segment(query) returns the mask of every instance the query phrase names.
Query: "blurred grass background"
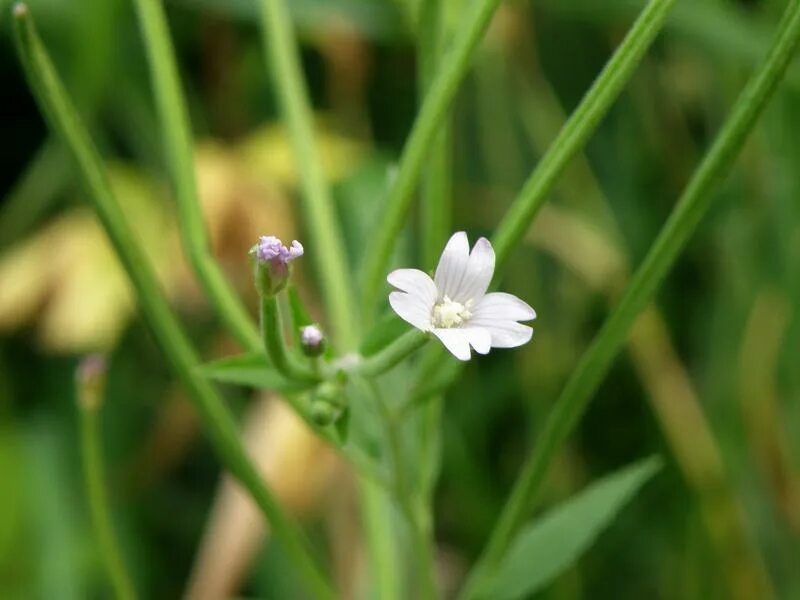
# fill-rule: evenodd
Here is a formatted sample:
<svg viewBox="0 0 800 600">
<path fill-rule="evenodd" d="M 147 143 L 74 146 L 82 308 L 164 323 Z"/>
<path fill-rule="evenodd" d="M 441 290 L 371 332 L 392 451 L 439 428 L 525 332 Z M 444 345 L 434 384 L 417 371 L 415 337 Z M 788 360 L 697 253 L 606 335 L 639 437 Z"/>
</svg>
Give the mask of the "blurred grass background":
<svg viewBox="0 0 800 600">
<path fill-rule="evenodd" d="M 589 480 L 647 453 L 662 452 L 669 466 L 572 571 L 542 594 L 549 598 L 713 598 L 800 597 L 800 91 L 800 66 L 795 63 L 706 220 L 635 332 L 550 479 L 549 501 L 566 496 Z M 72 165 L 60 145 L 50 138 L 25 86 L 12 48 L 7 5 L 0 20 L 0 195 L 0 594 L 10 598 L 104 598 L 101 568 L 92 538 L 82 486 L 73 385 L 74 367 L 85 352 L 110 352 L 111 366 L 103 429 L 116 527 L 141 596 L 173 599 L 184 589 L 215 498 L 219 466 L 141 321 L 117 264 L 81 197 Z M 638 264 L 765 46 L 784 3 L 776 0 L 683 0 L 622 97 L 563 181 L 510 265 L 505 288 L 532 302 L 539 314 L 534 342 L 514 353 L 499 352 L 473 362 L 446 397 L 441 477 L 435 497 L 441 571 L 456 582 L 479 551 L 542 418 L 618 294 L 631 267 Z M 507 1 L 501 8 L 458 99 L 453 118 L 454 228 L 487 235 L 643 4 L 633 0 Z M 216 255 L 252 304 L 245 252 L 258 233 L 272 232 L 307 240 L 293 208 L 298 174 L 268 85 L 253 6 L 249 1 L 171 0 L 166 3 L 195 131 L 200 188 Z M 44 39 L 110 165 L 114 184 L 132 223 L 147 244 L 166 289 L 208 357 L 236 351 L 218 328 L 181 258 L 143 49 L 131 4 L 122 0 L 30 0 Z M 291 2 L 328 168 L 353 261 L 359 262 L 363 227 L 368 227 L 415 114 L 418 76 L 413 37 L 402 0 L 298 0 Z M 343 581 L 361 559 L 352 487 L 346 478 L 329 477 L 317 485 L 294 484 L 284 497 L 312 528 Z M 284 580 L 281 550 L 267 545 L 239 578 L 238 593 L 269 598 L 296 597 L 295 583 Z M 255 401 L 245 389 L 226 389 L 231 406 L 245 416 Z M 310 475 L 332 467 L 316 453 L 291 463 Z M 421 261 L 414 227 L 407 228 L 403 265 Z M 313 273 L 300 273 L 313 300 Z"/>
</svg>

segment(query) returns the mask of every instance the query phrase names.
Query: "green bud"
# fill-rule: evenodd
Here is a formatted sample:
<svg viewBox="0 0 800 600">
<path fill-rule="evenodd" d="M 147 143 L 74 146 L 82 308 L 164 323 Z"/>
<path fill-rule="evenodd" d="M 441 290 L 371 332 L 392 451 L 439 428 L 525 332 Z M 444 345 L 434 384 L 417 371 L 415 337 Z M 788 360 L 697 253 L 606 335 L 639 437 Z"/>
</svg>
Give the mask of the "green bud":
<svg viewBox="0 0 800 600">
<path fill-rule="evenodd" d="M 311 400 L 311 418 L 318 426 L 327 426 L 337 422 L 341 417 L 345 408 L 345 401 L 341 384 L 331 381 L 327 381 L 320 384 L 315 391 Z"/>
</svg>

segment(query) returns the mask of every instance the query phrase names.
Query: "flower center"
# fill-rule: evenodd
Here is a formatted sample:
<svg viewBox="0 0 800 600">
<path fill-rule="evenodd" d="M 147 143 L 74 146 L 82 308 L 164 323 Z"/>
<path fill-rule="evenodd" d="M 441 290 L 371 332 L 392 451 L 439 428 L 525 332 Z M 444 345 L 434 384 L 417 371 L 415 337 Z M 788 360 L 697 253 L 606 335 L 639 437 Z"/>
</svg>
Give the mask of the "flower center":
<svg viewBox="0 0 800 600">
<path fill-rule="evenodd" d="M 437 328 L 448 328 L 459 327 L 472 316 L 469 309 L 473 301 L 469 300 L 464 304 L 453 301 L 445 295 L 442 301 L 434 305 L 432 312 L 432 325 Z"/>
</svg>

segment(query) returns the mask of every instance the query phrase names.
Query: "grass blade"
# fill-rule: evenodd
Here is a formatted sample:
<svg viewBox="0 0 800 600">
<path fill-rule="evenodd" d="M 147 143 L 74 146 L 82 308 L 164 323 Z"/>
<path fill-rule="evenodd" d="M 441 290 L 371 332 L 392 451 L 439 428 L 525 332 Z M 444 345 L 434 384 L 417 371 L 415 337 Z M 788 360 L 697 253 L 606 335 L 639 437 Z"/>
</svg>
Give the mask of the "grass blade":
<svg viewBox="0 0 800 600">
<path fill-rule="evenodd" d="M 202 417 L 216 450 L 227 467 L 250 493 L 269 521 L 276 535 L 302 575 L 310 590 L 320 597 L 332 597 L 330 587 L 313 560 L 300 531 L 285 515 L 245 452 L 232 416 L 214 389 L 195 370 L 198 360 L 158 284 L 153 270 L 126 221 L 113 194 L 100 157 L 66 93 L 39 38 L 27 6 L 21 3 L 14 6 L 16 42 L 25 72 L 36 99 L 52 127 L 60 136 L 75 158 L 89 198 L 133 284 L 141 308 L 154 335 Z"/>
<path fill-rule="evenodd" d="M 261 27 L 267 61 L 271 68 L 280 107 L 291 136 L 296 161 L 302 168 L 303 175 L 300 180 L 303 191 L 305 215 L 310 237 L 314 242 L 310 248 L 315 260 L 335 342 L 345 351 L 353 350 L 357 347 L 359 329 L 352 296 L 353 282 L 347 266 L 345 249 L 339 224 L 335 214 L 333 201 L 323 172 L 319 155 L 314 139 L 312 115 L 308 95 L 303 82 L 299 58 L 288 11 L 283 0 L 261 0 Z"/>
<path fill-rule="evenodd" d="M 252 352 L 259 350 L 261 346 L 258 331 L 251 317 L 210 254 L 208 238 L 198 193 L 189 120 L 179 81 L 178 71 L 161 0 L 135 0 L 141 30 L 149 62 L 152 83 L 166 152 L 178 206 L 182 242 L 193 271 L 210 301 L 228 329 L 244 350 Z"/>
<path fill-rule="evenodd" d="M 371 312 L 384 277 L 393 246 L 401 230 L 430 147 L 447 116 L 447 112 L 468 69 L 472 58 L 501 0 L 477 0 L 467 18 L 461 26 L 449 52 L 443 58 L 438 73 L 432 82 L 403 151 L 394 183 L 390 191 L 383 216 L 375 226 L 366 246 L 369 250 L 366 255 L 362 276 L 362 305 L 367 314 Z"/>
<path fill-rule="evenodd" d="M 580 420 L 592 396 L 623 344 L 637 316 L 652 298 L 653 294 L 713 201 L 712 191 L 729 170 L 743 143 L 778 86 L 800 39 L 800 1 L 793 0 L 785 12 L 769 53 L 761 67 L 741 93 L 728 119 L 686 188 L 675 209 L 628 286 L 622 298 L 573 373 L 546 422 L 535 447 L 526 462 L 471 579 L 479 580 L 504 552 L 512 535 L 527 514 L 541 487 L 551 462 L 567 437 Z"/>
<path fill-rule="evenodd" d="M 496 276 L 500 272 L 512 249 L 520 242 L 539 210 L 543 206 L 564 170 L 585 144 L 620 93 L 657 35 L 674 5 L 676 0 L 652 0 L 642 12 L 616 51 L 528 179 L 493 235 L 492 242 L 496 255 Z"/>
</svg>

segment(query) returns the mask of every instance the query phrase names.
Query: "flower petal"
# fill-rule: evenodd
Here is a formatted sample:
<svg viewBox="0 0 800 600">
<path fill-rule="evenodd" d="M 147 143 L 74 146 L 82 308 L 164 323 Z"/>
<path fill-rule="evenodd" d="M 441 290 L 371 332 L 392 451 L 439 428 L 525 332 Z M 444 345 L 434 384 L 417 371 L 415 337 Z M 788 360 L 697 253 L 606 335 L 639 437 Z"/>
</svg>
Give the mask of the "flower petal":
<svg viewBox="0 0 800 600">
<path fill-rule="evenodd" d="M 403 319 L 418 329 L 425 331 L 431 330 L 431 306 L 424 301 L 419 297 L 415 295 L 397 291 L 392 291 L 389 296 L 389 302 L 393 310 Z"/>
<path fill-rule="evenodd" d="M 494 292 L 484 296 L 472 310 L 472 316 L 470 323 L 477 320 L 529 321 L 536 318 L 536 311 L 526 303 L 517 297 L 511 294 L 500 292 Z"/>
<path fill-rule="evenodd" d="M 448 350 L 458 359 L 462 361 L 468 361 L 471 355 L 468 337 L 464 329 L 456 328 L 444 329 L 446 328 L 438 328 L 432 330 Z"/>
<path fill-rule="evenodd" d="M 478 301 L 484 296 L 493 276 L 495 265 L 495 254 L 491 244 L 488 239 L 480 237 L 473 247 L 469 257 L 464 275 L 457 288 L 447 295 L 456 302 L 465 303 L 470 300 Z"/>
<path fill-rule="evenodd" d="M 437 298 L 437 288 L 430 276 L 422 271 L 417 269 L 398 269 L 387 275 L 387 281 L 393 286 L 404 292 L 416 297 L 428 305 L 428 310 L 430 311 Z"/>
<path fill-rule="evenodd" d="M 470 329 L 475 327 L 487 330 L 491 336 L 491 346 L 495 348 L 510 348 L 520 346 L 530 341 L 533 334 L 533 329 L 529 326 L 508 320 L 480 319 L 476 321 L 473 317 L 469 322 Z"/>
<path fill-rule="evenodd" d="M 487 354 L 491 348 L 491 335 L 488 329 L 481 327 L 465 327 L 461 329 L 464 333 L 473 349 L 480 354 Z"/>
<path fill-rule="evenodd" d="M 469 246 L 467 237 L 465 232 L 457 232 L 451 236 L 441 256 L 436 270 L 434 279 L 438 294 L 438 300 L 446 296 L 455 299 L 450 295 L 457 290 L 466 272 L 469 259 Z"/>
</svg>

